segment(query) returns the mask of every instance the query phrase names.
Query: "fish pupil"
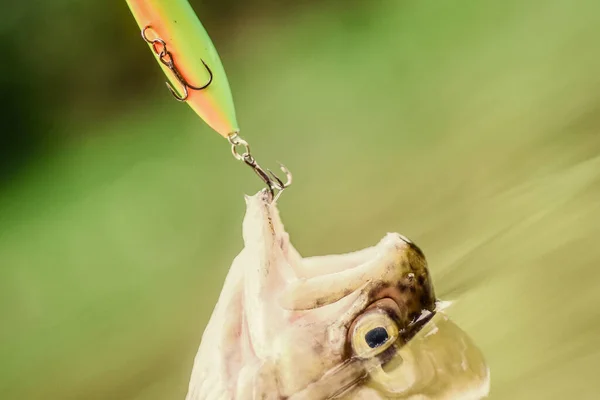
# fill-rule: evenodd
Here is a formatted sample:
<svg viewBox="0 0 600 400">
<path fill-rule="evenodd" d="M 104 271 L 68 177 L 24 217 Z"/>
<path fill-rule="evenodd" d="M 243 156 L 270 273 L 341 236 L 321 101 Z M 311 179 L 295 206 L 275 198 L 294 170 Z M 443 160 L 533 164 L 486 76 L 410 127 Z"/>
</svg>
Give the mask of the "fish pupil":
<svg viewBox="0 0 600 400">
<path fill-rule="evenodd" d="M 382 327 L 378 327 L 373 329 L 366 333 L 365 338 L 366 342 L 370 348 L 374 348 L 378 347 L 382 345 L 387 341 L 389 337 L 388 333 L 386 329 Z"/>
</svg>

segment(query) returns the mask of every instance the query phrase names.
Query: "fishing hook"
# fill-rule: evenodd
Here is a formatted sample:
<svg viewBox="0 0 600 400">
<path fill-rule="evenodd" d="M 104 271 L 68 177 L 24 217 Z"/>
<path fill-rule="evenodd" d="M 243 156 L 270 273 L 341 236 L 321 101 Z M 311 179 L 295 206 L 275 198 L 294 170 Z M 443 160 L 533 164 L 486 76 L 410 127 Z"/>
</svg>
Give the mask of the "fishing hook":
<svg viewBox="0 0 600 400">
<path fill-rule="evenodd" d="M 285 166 L 280 163 L 280 167 L 286 176 L 286 181 L 285 183 L 270 170 L 268 168 L 266 171 L 258 164 L 256 160 L 251 154 L 249 144 L 235 132 L 228 136 L 233 156 L 237 159 L 243 161 L 246 165 L 250 166 L 263 182 L 267 185 L 267 189 L 271 197 L 272 202 L 276 202 L 285 189 L 292 184 L 292 174 Z M 238 147 L 242 147 L 244 149 L 242 153 L 238 152 Z"/>
<path fill-rule="evenodd" d="M 170 82 L 166 82 L 167 87 L 172 94 L 178 101 L 185 102 L 189 95 L 188 89 L 197 90 L 202 90 L 207 88 L 213 82 L 213 72 L 204 60 L 200 59 L 209 74 L 208 82 L 202 86 L 194 86 L 185 79 L 175 65 L 172 53 L 167 49 L 167 45 L 165 41 L 159 37 L 153 39 L 149 39 L 146 34 L 147 29 L 152 29 L 150 25 L 147 25 L 141 32 L 142 37 L 147 43 L 152 45 L 153 50 L 158 57 L 161 63 L 167 67 L 174 75 L 176 79 L 182 86 L 183 95 L 179 94 Z"/>
</svg>

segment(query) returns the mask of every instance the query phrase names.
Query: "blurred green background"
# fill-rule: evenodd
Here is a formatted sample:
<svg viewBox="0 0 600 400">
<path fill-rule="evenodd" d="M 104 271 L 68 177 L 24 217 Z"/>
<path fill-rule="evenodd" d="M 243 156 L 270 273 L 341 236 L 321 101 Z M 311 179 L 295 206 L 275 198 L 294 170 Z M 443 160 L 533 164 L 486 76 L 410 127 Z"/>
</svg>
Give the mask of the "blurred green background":
<svg viewBox="0 0 600 400">
<path fill-rule="evenodd" d="M 600 285 L 600 132 L 600 3 L 596 0 L 477 0 L 273 1 L 204 0 L 191 2 L 219 50 L 230 80 L 244 137 L 250 141 L 257 159 L 272 168 L 279 159 L 295 173 L 293 186 L 279 201 L 282 216 L 297 248 L 305 255 L 352 251 L 376 243 L 388 230 L 403 233 L 419 244 L 428 256 L 438 296 L 456 302 L 448 312 L 485 352 L 492 372 L 492 399 L 596 399 L 600 390 Z M 166 91 L 163 75 L 141 38 L 125 2 L 55 0 L 50 2 L 16 2 L 3 8 L 0 35 L 2 46 L 0 157 L 0 399 L 15 400 L 158 400 L 183 398 L 199 341 L 232 259 L 241 248 L 242 195 L 262 188 L 255 176 L 231 157 L 227 143 Z"/>
</svg>

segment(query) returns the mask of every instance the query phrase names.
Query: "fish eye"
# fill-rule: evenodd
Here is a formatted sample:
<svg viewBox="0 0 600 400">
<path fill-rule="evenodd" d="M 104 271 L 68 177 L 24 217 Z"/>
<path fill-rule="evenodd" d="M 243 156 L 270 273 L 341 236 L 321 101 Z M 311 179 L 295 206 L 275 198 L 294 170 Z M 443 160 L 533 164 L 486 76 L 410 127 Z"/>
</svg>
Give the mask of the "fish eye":
<svg viewBox="0 0 600 400">
<path fill-rule="evenodd" d="M 389 335 L 384 327 L 377 327 L 367 332 L 365 336 L 365 340 L 368 346 L 373 349 L 382 345 L 386 343 L 389 338 Z"/>
<path fill-rule="evenodd" d="M 352 348 L 355 355 L 361 358 L 369 358 L 378 355 L 387 349 L 397 340 L 399 333 L 398 326 L 386 312 L 380 309 L 375 308 L 358 317 L 353 324 L 350 331 L 350 336 Z"/>
</svg>

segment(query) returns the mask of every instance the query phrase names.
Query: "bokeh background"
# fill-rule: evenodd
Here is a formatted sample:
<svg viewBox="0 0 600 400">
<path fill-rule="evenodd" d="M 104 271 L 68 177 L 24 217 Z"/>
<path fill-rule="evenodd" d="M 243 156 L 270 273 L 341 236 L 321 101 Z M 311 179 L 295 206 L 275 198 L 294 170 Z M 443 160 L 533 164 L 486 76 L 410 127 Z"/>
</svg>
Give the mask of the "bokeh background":
<svg viewBox="0 0 600 400">
<path fill-rule="evenodd" d="M 351 1 L 199 0 L 192 3 L 219 50 L 231 84 L 244 137 L 251 142 L 257 159 L 270 168 L 280 159 L 295 173 L 293 187 L 280 199 L 281 214 L 297 248 L 306 255 L 352 251 L 375 244 L 387 231 L 399 231 L 417 242 L 428 256 L 438 296 L 455 302 L 449 313 L 483 350 L 492 369 L 492 399 L 596 399 L 600 390 L 600 267 L 600 3 L 596 0 L 397 0 Z M 8 400 L 147 400 L 182 399 L 186 391 L 192 360 L 230 264 L 242 245 L 243 193 L 252 194 L 262 186 L 252 172 L 231 157 L 227 143 L 166 91 L 163 75 L 141 37 L 124 1 L 48 1 L 5 4 L 0 21 L 2 117 L 0 132 L 0 398 Z"/>
</svg>

